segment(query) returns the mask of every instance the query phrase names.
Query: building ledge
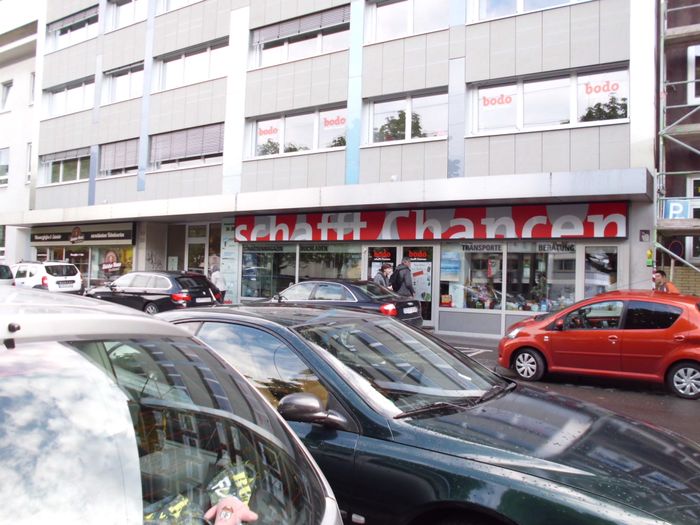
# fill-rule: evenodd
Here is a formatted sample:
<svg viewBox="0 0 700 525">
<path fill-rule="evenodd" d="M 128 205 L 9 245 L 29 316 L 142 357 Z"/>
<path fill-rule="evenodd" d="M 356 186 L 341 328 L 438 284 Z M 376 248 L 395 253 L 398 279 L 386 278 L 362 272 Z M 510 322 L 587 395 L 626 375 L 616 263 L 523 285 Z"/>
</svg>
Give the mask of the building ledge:
<svg viewBox="0 0 700 525">
<path fill-rule="evenodd" d="M 657 219 L 657 232 L 664 235 L 671 236 L 695 236 L 700 235 L 700 219 Z"/>
<path fill-rule="evenodd" d="M 678 26 L 680 27 L 667 28 L 665 34 L 665 40 L 667 43 L 678 44 L 697 40 L 700 36 L 700 24 L 690 24 L 692 25 Z"/>
</svg>

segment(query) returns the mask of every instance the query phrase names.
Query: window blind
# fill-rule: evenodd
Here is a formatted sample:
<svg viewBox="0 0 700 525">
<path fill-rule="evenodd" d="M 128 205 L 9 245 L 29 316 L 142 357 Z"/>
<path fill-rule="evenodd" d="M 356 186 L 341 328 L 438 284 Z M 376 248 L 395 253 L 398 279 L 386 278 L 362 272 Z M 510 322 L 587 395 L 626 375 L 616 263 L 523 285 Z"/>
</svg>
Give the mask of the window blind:
<svg viewBox="0 0 700 525">
<path fill-rule="evenodd" d="M 340 7 L 309 15 L 267 26 L 254 30 L 252 36 L 252 45 L 259 45 L 268 42 L 287 38 L 301 34 L 315 31 L 347 23 L 350 21 L 350 5 L 346 5 Z"/>
<path fill-rule="evenodd" d="M 91 18 L 98 15 L 98 5 L 92 7 L 51 23 L 47 25 L 47 29 L 48 33 L 60 30 Z"/>
<path fill-rule="evenodd" d="M 40 157 L 40 162 L 50 162 L 81 158 L 82 157 L 90 157 L 90 147 L 86 147 L 82 148 L 53 153 L 44 155 Z"/>
<path fill-rule="evenodd" d="M 223 153 L 224 123 L 220 123 L 211 125 L 187 129 L 151 136 L 150 159 L 152 163 L 197 157 Z"/>
<path fill-rule="evenodd" d="M 131 139 L 129 140 L 105 144 L 100 147 L 100 171 L 105 171 L 121 169 L 129 167 L 134 167 L 138 165 L 138 139 Z"/>
</svg>

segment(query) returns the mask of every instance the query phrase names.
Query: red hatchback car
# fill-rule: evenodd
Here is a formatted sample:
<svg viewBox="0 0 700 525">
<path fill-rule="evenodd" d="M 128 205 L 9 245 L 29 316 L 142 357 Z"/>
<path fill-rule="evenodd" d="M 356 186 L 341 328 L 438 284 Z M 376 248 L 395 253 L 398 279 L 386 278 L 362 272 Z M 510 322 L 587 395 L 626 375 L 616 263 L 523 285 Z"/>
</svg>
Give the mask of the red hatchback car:
<svg viewBox="0 0 700 525">
<path fill-rule="evenodd" d="M 531 381 L 539 380 L 545 372 L 559 372 L 651 381 L 666 384 L 669 390 L 678 396 L 689 399 L 700 399 L 700 297 L 648 291 L 629 290 L 604 293 L 577 303 L 561 311 L 538 315 L 512 325 L 499 344 L 499 365 L 513 370 L 520 379 Z"/>
</svg>

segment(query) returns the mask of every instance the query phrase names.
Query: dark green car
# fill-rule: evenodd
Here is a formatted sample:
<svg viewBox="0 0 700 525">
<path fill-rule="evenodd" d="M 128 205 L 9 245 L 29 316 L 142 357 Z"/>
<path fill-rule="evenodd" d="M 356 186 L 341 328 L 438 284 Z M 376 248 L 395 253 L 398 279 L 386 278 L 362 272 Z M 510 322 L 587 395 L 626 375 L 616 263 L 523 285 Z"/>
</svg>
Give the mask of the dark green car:
<svg viewBox="0 0 700 525">
<path fill-rule="evenodd" d="M 346 523 L 406 525 L 559 525 L 649 525 L 654 524 L 695 525 L 700 524 L 700 447 L 687 439 L 573 399 L 522 386 L 501 377 L 421 331 L 387 317 L 337 310 L 259 306 L 202 308 L 167 312 L 161 317 L 186 326 L 239 369 L 275 406 L 305 443 L 331 483 Z"/>
</svg>

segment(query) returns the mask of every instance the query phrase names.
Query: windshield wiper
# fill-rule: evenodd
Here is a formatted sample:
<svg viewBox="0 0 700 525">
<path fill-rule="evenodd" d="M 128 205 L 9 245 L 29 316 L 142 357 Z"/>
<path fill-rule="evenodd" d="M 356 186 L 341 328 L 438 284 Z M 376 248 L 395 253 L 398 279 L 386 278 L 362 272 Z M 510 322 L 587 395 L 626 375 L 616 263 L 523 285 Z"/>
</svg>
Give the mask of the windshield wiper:
<svg viewBox="0 0 700 525">
<path fill-rule="evenodd" d="M 490 400 L 502 394 L 510 391 L 514 389 L 517 385 L 514 381 L 505 385 L 501 384 L 497 384 L 492 387 L 477 399 L 475 400 L 474 405 L 480 404 Z"/>
</svg>

